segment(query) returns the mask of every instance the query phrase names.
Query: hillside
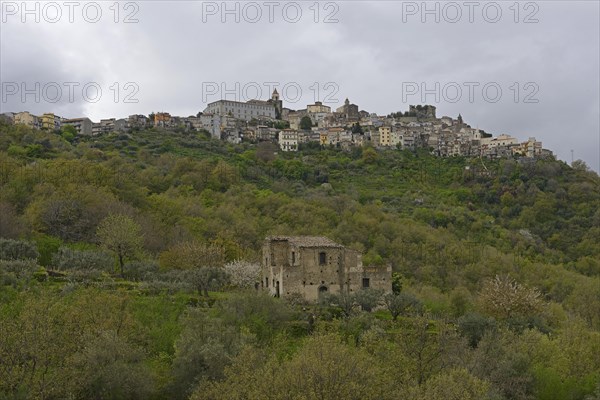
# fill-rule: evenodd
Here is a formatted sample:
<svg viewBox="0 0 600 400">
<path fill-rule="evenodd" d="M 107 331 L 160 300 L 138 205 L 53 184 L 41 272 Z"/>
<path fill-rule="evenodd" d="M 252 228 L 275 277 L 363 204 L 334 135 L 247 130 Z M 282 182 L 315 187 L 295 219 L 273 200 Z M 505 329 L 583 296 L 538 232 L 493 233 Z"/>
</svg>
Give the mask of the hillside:
<svg viewBox="0 0 600 400">
<path fill-rule="evenodd" d="M 579 162 L 572 167 L 553 159 L 502 159 L 437 158 L 422 152 L 358 148 L 350 152 L 310 145 L 293 154 L 281 153 L 273 144 L 233 145 L 210 139 L 204 133 L 152 130 L 92 137 L 72 137 L 10 125 L 0 125 L 0 266 L 0 360 L 8 360 L 0 370 L 0 398 L 162 398 L 315 398 L 310 385 L 318 386 L 320 354 L 340 369 L 339 388 L 330 390 L 343 398 L 381 398 L 441 399 L 461 392 L 461 398 L 516 399 L 597 399 L 600 395 L 600 209 L 600 178 Z M 364 264 L 392 264 L 400 309 L 397 322 L 383 306 L 373 312 L 345 311 L 342 298 L 320 306 L 291 304 L 235 288 L 235 278 L 216 275 L 197 277 L 185 266 L 194 257 L 224 265 L 239 260 L 258 264 L 262 242 L 267 235 L 322 235 L 362 252 Z M 139 231 L 139 247 L 124 254 L 122 266 L 101 233 L 109 216 L 122 215 Z M 308 382 L 295 382 L 295 372 L 308 370 Z M 341 369 L 350 360 L 360 367 L 360 371 Z M 202 297 L 200 287 L 211 290 L 210 298 Z M 354 299 L 366 311 L 368 300 Z"/>
</svg>

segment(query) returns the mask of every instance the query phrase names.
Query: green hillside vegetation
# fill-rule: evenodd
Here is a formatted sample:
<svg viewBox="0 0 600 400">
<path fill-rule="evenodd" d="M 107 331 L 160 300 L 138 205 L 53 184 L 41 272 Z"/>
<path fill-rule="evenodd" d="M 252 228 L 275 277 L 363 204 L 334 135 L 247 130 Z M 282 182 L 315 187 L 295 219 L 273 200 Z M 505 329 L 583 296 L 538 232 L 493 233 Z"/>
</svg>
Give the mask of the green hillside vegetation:
<svg viewBox="0 0 600 400">
<path fill-rule="evenodd" d="M 282 153 L 271 143 L 233 145 L 212 139 L 204 132 L 148 130 L 84 138 L 66 132 L 47 132 L 0 123 L 0 399 L 493 399 L 600 399 L 600 178 L 580 161 L 571 166 L 557 160 L 436 158 L 422 151 L 358 149 L 348 152 L 306 144 L 296 153 Z M 364 264 L 393 266 L 395 293 L 386 295 L 369 290 L 350 296 L 330 296 L 317 305 L 272 298 L 253 289 L 262 243 L 267 235 L 322 235 L 362 252 Z"/>
</svg>

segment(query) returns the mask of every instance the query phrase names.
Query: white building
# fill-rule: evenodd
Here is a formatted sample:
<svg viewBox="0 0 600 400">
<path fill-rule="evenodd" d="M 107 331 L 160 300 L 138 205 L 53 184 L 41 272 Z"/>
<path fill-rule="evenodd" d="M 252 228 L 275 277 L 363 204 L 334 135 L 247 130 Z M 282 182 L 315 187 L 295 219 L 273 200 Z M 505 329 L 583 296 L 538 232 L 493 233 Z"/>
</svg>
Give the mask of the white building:
<svg viewBox="0 0 600 400">
<path fill-rule="evenodd" d="M 482 146 L 485 146 L 489 148 L 492 148 L 500 146 L 507 146 L 514 145 L 518 144 L 518 140 L 515 138 L 505 134 L 502 134 L 496 137 L 481 138 L 481 142 Z"/>
<path fill-rule="evenodd" d="M 290 129 L 285 129 L 287 130 L 280 131 L 278 136 L 278 140 L 280 148 L 284 151 L 288 152 L 289 151 L 297 151 L 298 149 L 299 135 L 297 131 Z"/>
<path fill-rule="evenodd" d="M 220 116 L 230 116 L 242 120 L 249 121 L 255 118 L 268 118 L 275 119 L 276 115 L 275 106 L 268 104 L 256 104 L 222 100 L 220 100 L 209 104 L 203 112 L 203 114 L 212 114 Z"/>
</svg>

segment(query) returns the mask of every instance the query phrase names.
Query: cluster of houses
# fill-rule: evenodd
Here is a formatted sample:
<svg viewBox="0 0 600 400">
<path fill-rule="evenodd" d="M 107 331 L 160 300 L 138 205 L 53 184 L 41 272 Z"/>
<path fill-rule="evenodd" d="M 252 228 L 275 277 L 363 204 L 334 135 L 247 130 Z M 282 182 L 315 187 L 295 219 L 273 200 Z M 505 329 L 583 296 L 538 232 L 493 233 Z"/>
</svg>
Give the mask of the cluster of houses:
<svg viewBox="0 0 600 400">
<path fill-rule="evenodd" d="M 74 118 L 70 119 L 61 117 L 53 113 L 46 113 L 39 116 L 34 115 L 29 112 L 25 111 L 16 113 L 7 113 L 1 114 L 11 122 L 15 124 L 22 124 L 36 129 L 55 130 L 59 130 L 64 126 L 70 125 L 74 127 L 78 135 L 93 136 L 115 132 L 127 132 L 155 127 L 168 128 L 181 128 L 185 130 L 212 130 L 213 126 L 220 126 L 220 122 L 215 124 L 212 116 L 204 115 L 185 117 L 172 116 L 165 112 L 153 113 L 149 115 L 131 115 L 127 118 L 121 119 L 112 118 L 108 119 L 103 119 L 98 122 L 92 122 L 88 117 Z"/>
<path fill-rule="evenodd" d="M 206 131 L 214 138 L 235 143 L 248 142 L 252 143 L 267 142 L 277 143 L 282 151 L 289 152 L 298 151 L 303 144 L 313 143 L 323 146 L 332 146 L 347 150 L 368 145 L 378 149 L 393 148 L 414 150 L 418 148 L 428 148 L 432 154 L 443 157 L 454 156 L 481 156 L 493 158 L 518 156 L 535 157 L 553 155 L 550 151 L 543 148 L 541 142 L 532 137 L 525 141 L 521 141 L 509 135 L 503 134 L 495 137 L 465 123 L 460 115 L 456 118 L 436 116 L 436 107 L 431 105 L 411 105 L 408 111 L 382 116 L 362 110 L 347 99 L 343 105 L 334 111 L 328 106 L 318 101 L 301 110 L 292 110 L 284 107 L 276 89 L 268 101 L 252 100 L 245 102 L 222 100 L 209 103 L 205 109 L 196 116 L 178 117 L 165 112 L 159 112 L 148 115 L 132 115 L 125 119 L 104 119 L 96 123 L 85 117 L 72 119 L 62 118 L 52 113 L 36 116 L 28 112 L 10 113 L 3 114 L 12 122 L 40 129 L 60 130 L 63 125 L 72 125 L 79 135 L 97 135 L 114 132 L 128 132 L 149 128 L 161 128 Z"/>
</svg>

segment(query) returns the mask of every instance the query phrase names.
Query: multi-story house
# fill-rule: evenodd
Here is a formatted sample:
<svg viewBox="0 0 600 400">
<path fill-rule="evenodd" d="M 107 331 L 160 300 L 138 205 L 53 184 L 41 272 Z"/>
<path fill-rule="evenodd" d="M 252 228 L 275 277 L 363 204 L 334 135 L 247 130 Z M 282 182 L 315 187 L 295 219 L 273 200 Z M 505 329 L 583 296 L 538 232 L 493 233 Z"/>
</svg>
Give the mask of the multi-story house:
<svg viewBox="0 0 600 400">
<path fill-rule="evenodd" d="M 92 122 L 89 118 L 85 117 L 80 117 L 82 118 L 66 119 L 61 123 L 64 125 L 69 125 L 73 126 L 79 135 L 88 135 L 86 136 L 92 135 Z"/>
<path fill-rule="evenodd" d="M 391 127 L 387 126 L 382 126 L 378 128 L 379 138 L 379 146 L 384 147 L 390 147 L 391 145 Z"/>
<path fill-rule="evenodd" d="M 299 137 L 298 131 L 290 129 L 286 129 L 279 132 L 278 138 L 278 142 L 281 149 L 286 152 L 294 151 L 298 151 Z"/>
<path fill-rule="evenodd" d="M 14 119 L 14 123 L 16 124 L 20 124 L 25 125 L 32 128 L 39 129 L 40 127 L 40 121 L 38 117 L 30 113 L 31 112 L 23 111 L 25 112 L 20 112 L 15 114 Z"/>
<path fill-rule="evenodd" d="M 148 117 L 144 115 L 138 114 L 133 114 L 135 115 L 131 115 L 128 117 L 127 124 L 129 129 L 144 129 L 150 125 L 150 122 Z"/>
<path fill-rule="evenodd" d="M 519 154 L 526 157 L 533 158 L 541 156 L 543 152 L 542 146 L 542 142 L 536 140 L 535 137 L 529 137 L 527 141 L 520 143 L 518 146 L 514 146 L 512 150 L 514 154 Z"/>
<path fill-rule="evenodd" d="M 92 135 L 94 136 L 102 134 L 107 134 L 113 132 L 117 132 L 126 131 L 128 124 L 127 120 L 121 119 L 109 118 L 111 119 L 103 119 L 98 123 L 92 123 Z"/>
<path fill-rule="evenodd" d="M 197 131 L 205 129 L 204 128 L 204 126 L 203 126 L 201 117 L 189 116 L 191 117 L 186 118 L 186 123 L 188 123 L 190 127 Z"/>
<path fill-rule="evenodd" d="M 160 127 L 165 128 L 173 126 L 173 122 L 170 113 L 166 112 L 158 112 L 154 114 L 154 118 L 153 123 L 154 127 Z"/>
<path fill-rule="evenodd" d="M 320 141 L 321 145 L 326 146 L 332 145 L 335 146 L 339 143 L 340 139 L 340 135 L 344 133 L 344 128 L 338 127 L 334 127 L 320 132 Z"/>
<path fill-rule="evenodd" d="M 481 147 L 481 153 L 482 155 L 494 158 L 503 157 L 508 154 L 512 154 L 512 148 L 519 145 L 518 140 L 515 138 L 505 134 L 502 134 L 497 137 L 488 137 L 480 139 Z"/>
<path fill-rule="evenodd" d="M 40 117 L 39 117 L 41 129 L 49 130 L 53 131 L 61 129 L 62 118 L 58 116 L 53 113 L 45 113 Z"/>
</svg>

